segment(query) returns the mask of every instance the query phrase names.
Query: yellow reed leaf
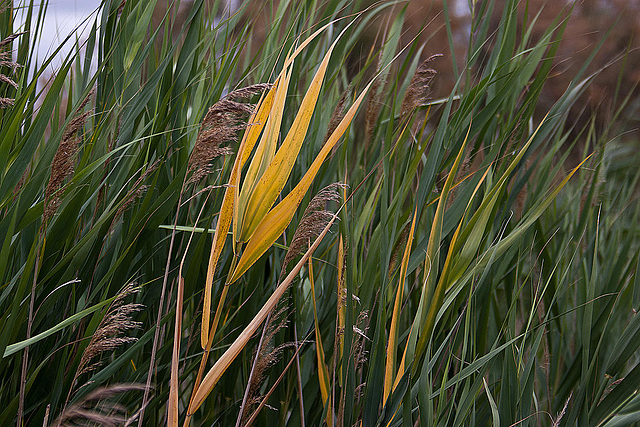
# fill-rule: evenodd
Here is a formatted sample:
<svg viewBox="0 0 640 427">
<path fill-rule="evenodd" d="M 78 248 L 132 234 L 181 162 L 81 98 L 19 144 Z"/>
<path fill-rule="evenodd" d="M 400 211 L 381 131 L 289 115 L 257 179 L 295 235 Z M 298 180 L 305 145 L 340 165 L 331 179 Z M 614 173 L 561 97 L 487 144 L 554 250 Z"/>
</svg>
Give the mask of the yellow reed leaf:
<svg viewBox="0 0 640 427">
<path fill-rule="evenodd" d="M 292 70 L 291 68 L 283 71 L 276 81 L 276 88 L 274 102 L 267 121 L 266 126 L 243 181 L 241 188 L 238 188 L 239 194 L 237 201 L 236 217 L 234 215 L 234 235 L 237 239 L 239 229 L 238 225 L 243 222 L 248 200 L 260 178 L 265 172 L 272 160 L 276 152 L 286 97 Z"/>
<path fill-rule="evenodd" d="M 305 253 L 301 259 L 282 282 L 278 286 L 262 308 L 226 351 L 216 362 L 203 379 L 199 387 L 195 390 L 188 409 L 187 417 L 189 417 L 199 408 L 215 386 L 223 374 L 251 339 L 265 320 L 268 315 L 276 306 L 281 298 L 295 279 L 302 267 L 308 260 L 317 248 L 322 240 L 326 235 L 337 218 L 337 212 L 315 240 L 313 244 Z"/>
<path fill-rule="evenodd" d="M 205 350 L 208 340 L 209 334 L 212 288 L 213 281 L 218 260 L 224 246 L 225 240 L 230 227 L 236 196 L 236 192 L 233 186 L 243 165 L 248 158 L 258 138 L 270 111 L 273 103 L 275 91 L 275 86 L 261 100 L 256 111 L 249 120 L 249 126 L 240 145 L 239 151 L 234 164 L 229 182 L 230 186 L 226 188 L 213 239 L 209 261 L 204 292 L 204 301 L 201 332 L 201 346 Z M 217 325 L 213 325 L 212 332 L 214 334 Z"/>
<path fill-rule="evenodd" d="M 325 55 L 304 97 L 293 123 L 280 147 L 248 197 L 248 201 L 243 210 L 244 212 L 242 223 L 238 224 L 240 231 L 236 239 L 240 242 L 246 242 L 271 208 L 283 189 L 296 161 L 307 132 L 318 98 L 332 51 L 336 44 L 336 40 Z M 271 141 L 266 144 L 276 145 L 277 141 Z"/>
<path fill-rule="evenodd" d="M 238 208 L 243 210 L 236 215 L 237 221 L 238 232 L 233 234 L 237 242 L 247 242 L 270 210 L 280 194 L 286 183 L 294 166 L 307 132 L 311 118 L 315 109 L 320 91 L 332 52 L 344 33 L 352 24 L 348 24 L 332 43 L 320 64 L 302 101 L 297 114 L 281 146 L 271 160 L 268 166 L 248 195 L 248 201 Z M 328 26 L 325 25 L 302 43 L 285 62 L 283 73 L 293 64 L 293 60 L 309 42 Z M 280 129 L 274 128 L 273 134 L 269 137 L 275 140 L 268 142 L 266 146 L 275 147 Z"/>
<path fill-rule="evenodd" d="M 253 233 L 236 267 L 227 282 L 229 284 L 233 283 L 271 247 L 276 240 L 284 231 L 292 219 L 298 207 L 316 175 L 321 165 L 349 126 L 372 83 L 369 83 L 348 111 L 327 141 L 314 161 L 303 177 L 292 191 L 276 206 L 266 214 Z"/>
</svg>

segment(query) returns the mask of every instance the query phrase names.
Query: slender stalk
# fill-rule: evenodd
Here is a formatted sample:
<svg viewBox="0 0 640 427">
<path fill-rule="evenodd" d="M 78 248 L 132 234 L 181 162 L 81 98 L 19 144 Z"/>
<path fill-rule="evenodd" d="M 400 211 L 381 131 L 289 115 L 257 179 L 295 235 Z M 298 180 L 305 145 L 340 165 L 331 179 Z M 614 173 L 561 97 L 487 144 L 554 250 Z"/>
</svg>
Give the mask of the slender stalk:
<svg viewBox="0 0 640 427">
<path fill-rule="evenodd" d="M 168 420 L 167 424 L 174 427 L 178 427 L 178 419 L 179 415 L 178 411 L 179 397 L 179 366 L 180 344 L 181 340 L 184 292 L 184 286 L 183 269 L 187 253 L 191 244 L 194 233 L 192 230 L 180 263 L 178 275 L 178 288 L 176 302 L 173 351 L 172 356 L 170 383 L 170 394 L 168 404 Z M 202 214 L 206 205 L 206 199 L 197 216 L 194 227 L 199 223 Z M 207 200 L 208 198 L 210 193 L 207 193 Z"/>
<path fill-rule="evenodd" d="M 271 395 L 275 390 L 278 384 L 284 379 L 285 375 L 294 362 L 298 356 L 302 346 L 298 346 L 294 355 L 289 362 L 274 384 L 266 394 L 252 415 L 246 423 L 246 427 L 251 426 L 255 421 L 261 410 L 266 404 L 266 402 Z"/>
<path fill-rule="evenodd" d="M 29 357 L 29 346 L 26 346 L 23 353 L 20 382 L 19 399 L 19 404 L 17 418 L 17 427 L 23 427 L 25 393 L 28 361 Z M 31 338 L 35 300 L 35 296 L 40 255 L 38 253 L 35 260 L 34 279 L 33 277 L 32 288 L 30 298 L 26 338 L 27 340 Z"/>
<path fill-rule="evenodd" d="M 296 349 L 295 357 L 296 364 L 297 384 L 299 395 L 300 414 L 301 420 L 301 426 L 305 427 L 305 410 L 303 396 L 303 391 L 301 373 L 299 353 L 299 348 L 301 347 L 301 343 L 298 341 L 297 332 L 297 326 L 294 320 L 294 337 Z"/>
<path fill-rule="evenodd" d="M 182 200 L 183 192 L 181 190 L 179 197 L 170 241 L 163 279 L 163 281 L 159 303 L 157 320 L 155 327 L 153 344 L 146 384 L 144 392 L 143 400 L 138 420 L 138 426 L 143 427 L 144 413 L 149 400 L 149 395 L 151 387 L 151 382 L 154 374 L 155 362 L 157 352 L 163 309 L 166 291 L 171 261 L 171 256 L 174 244 L 179 212 Z"/>
<path fill-rule="evenodd" d="M 228 288 L 230 285 L 225 283 L 221 294 L 220 301 L 216 310 L 216 315 L 214 319 L 214 322 L 210 331 L 206 347 L 202 356 L 198 371 L 190 399 L 188 408 L 191 409 L 196 392 L 201 384 L 204 373 L 213 342 L 218 321 L 221 315 L 224 300 L 228 292 Z M 188 409 L 184 424 L 184 427 L 189 426 L 192 415 Z M 237 259 L 234 256 L 230 270 L 232 272 L 235 267 Z"/>
<path fill-rule="evenodd" d="M 271 317 L 271 312 L 267 318 L 263 327 L 262 333 L 259 341 L 255 351 L 255 355 L 249 377 L 248 378 L 240 409 L 236 423 L 236 427 L 240 427 L 243 416 L 245 410 L 245 406 L 249 396 L 252 381 L 255 370 L 260 354 L 261 348 L 264 342 L 265 335 L 269 325 Z"/>
</svg>

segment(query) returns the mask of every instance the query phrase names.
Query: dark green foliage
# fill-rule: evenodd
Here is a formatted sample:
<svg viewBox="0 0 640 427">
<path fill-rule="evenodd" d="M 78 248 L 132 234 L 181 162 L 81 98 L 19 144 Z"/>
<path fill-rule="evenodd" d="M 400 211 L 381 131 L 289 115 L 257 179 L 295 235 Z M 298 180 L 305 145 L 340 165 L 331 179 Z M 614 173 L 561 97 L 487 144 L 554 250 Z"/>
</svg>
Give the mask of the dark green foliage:
<svg viewBox="0 0 640 427">
<path fill-rule="evenodd" d="M 202 300 L 213 230 L 238 144 L 230 137 L 217 157 L 209 156 L 194 169 L 190 159 L 208 109 L 234 88 L 273 81 L 288 51 L 322 24 L 340 18 L 305 49 L 292 74 L 290 93 L 303 94 L 328 46 L 346 25 L 355 20 L 334 51 L 315 114 L 285 193 L 298 182 L 320 149 L 338 102 L 351 103 L 376 69 L 386 67 L 344 140 L 322 167 L 302 207 L 320 190 L 335 181 L 348 184 L 339 223 L 313 256 L 316 319 L 307 267 L 281 303 L 286 323 L 271 334 L 276 352 L 254 393 L 265 395 L 280 380 L 257 417 L 256 425 L 319 425 L 329 419 L 336 425 L 469 425 L 629 425 L 640 421 L 640 319 L 640 191 L 638 144 L 623 138 L 624 122 L 614 119 L 603 134 L 594 126 L 574 130 L 566 115 L 595 76 L 578 75 L 543 120 L 534 114 L 567 21 L 564 14 L 536 40 L 515 22 L 516 0 L 506 1 L 498 32 L 490 33 L 493 1 L 476 2 L 467 59 L 457 57 L 459 80 L 447 100 L 429 99 L 424 85 L 437 76 L 419 58 L 422 46 L 410 44 L 399 57 L 403 11 L 390 20 L 384 44 L 354 73 L 346 63 L 369 20 L 393 6 L 384 2 L 361 13 L 359 1 L 284 2 L 266 6 L 271 25 L 258 49 L 245 10 L 220 21 L 208 1 L 194 0 L 181 23 L 169 12 L 154 26 L 155 1 L 105 1 L 93 17 L 90 37 L 75 47 L 44 88 L 38 84 L 48 63 L 36 64 L 35 47 L 45 10 L 25 1 L 25 28 L 17 28 L 16 7 L 0 7 L 0 41 L 14 36 L 16 70 L 0 69 L 16 86 L 0 82 L 0 97 L 15 100 L 0 111 L 0 409 L 0 424 L 41 425 L 102 397 L 117 400 L 128 412 L 114 408 L 113 416 L 131 417 L 142 407 L 144 387 L 151 360 L 156 365 L 143 425 L 166 424 L 178 269 L 185 253 L 180 380 L 180 421 L 184 419 L 199 365 Z M 305 209 L 300 209 L 284 236 L 230 289 L 208 367 L 217 359 L 258 312 L 277 285 L 287 250 Z M 238 417 L 259 337 L 255 338 L 225 374 L 193 419 L 195 425 L 233 425 Z M 101 363 L 88 369 L 85 353 L 112 314 L 114 301 L 132 305 L 122 326 L 98 355 Z M 403 283 L 394 374 L 401 378 L 385 405 L 384 386 L 390 327 L 398 284 Z M 313 321 L 317 320 L 330 382 L 330 407 L 322 402 Z M 213 287 L 215 307 L 234 256 L 229 249 L 222 253 Z M 414 213 L 416 224 L 404 282 L 400 280 L 401 263 Z M 291 96 L 283 122 L 288 130 L 301 99 Z M 341 286 L 337 267 L 340 236 L 344 239 L 345 267 Z M 582 168 L 570 169 L 566 158 L 584 148 Z M 632 117 L 634 101 L 626 98 L 615 118 Z M 154 360 L 151 356 L 160 303 L 160 335 Z M 445 56 L 432 61 L 452 61 L 448 46 L 440 47 Z M 397 372 L 406 347 L 406 370 Z M 167 290 L 161 287 L 168 259 Z"/>
</svg>

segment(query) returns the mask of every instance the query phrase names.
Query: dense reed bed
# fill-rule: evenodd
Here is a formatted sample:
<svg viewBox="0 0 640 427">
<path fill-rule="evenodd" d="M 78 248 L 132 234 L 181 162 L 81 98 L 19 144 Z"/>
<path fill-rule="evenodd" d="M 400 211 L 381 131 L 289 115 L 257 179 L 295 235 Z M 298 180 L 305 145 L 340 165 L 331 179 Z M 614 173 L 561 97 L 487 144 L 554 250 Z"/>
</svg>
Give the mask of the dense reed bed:
<svg viewBox="0 0 640 427">
<path fill-rule="evenodd" d="M 467 57 L 452 59 L 450 45 L 437 46 L 443 55 L 423 59 L 424 44 L 400 42 L 406 13 L 402 3 L 380 2 L 366 8 L 359 0 L 282 1 L 264 6 L 270 27 L 262 29 L 243 8 L 231 15 L 202 0 L 162 9 L 149 2 L 106 0 L 88 20 L 92 29 L 86 40 L 66 39 L 72 50 L 52 76 L 34 54 L 47 8 L 31 2 L 3 2 L 0 11 L 0 337 L 0 418 L 2 425 L 286 425 L 373 426 L 541 425 L 622 426 L 640 422 L 640 274 L 640 154 L 624 118 L 633 116 L 637 102 L 621 90 L 605 130 L 593 115 L 584 127 L 566 119 L 597 74 L 586 75 L 584 65 L 552 107 L 541 114 L 538 101 L 554 69 L 554 60 L 572 5 L 541 32 L 534 12 L 519 26 L 517 1 L 472 1 Z M 434 71 L 438 62 L 454 60 L 455 84 L 447 98 L 434 99 L 428 86 L 441 77 Z M 362 45 L 362 34 L 375 19 L 381 20 L 377 48 Z"/>
</svg>

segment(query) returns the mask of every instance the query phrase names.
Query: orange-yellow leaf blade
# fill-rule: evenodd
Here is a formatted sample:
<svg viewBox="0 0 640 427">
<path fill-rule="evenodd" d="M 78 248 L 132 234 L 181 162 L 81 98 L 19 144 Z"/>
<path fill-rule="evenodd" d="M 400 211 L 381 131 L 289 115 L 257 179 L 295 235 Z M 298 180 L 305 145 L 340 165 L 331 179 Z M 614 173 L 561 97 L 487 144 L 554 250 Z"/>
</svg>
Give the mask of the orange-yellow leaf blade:
<svg viewBox="0 0 640 427">
<path fill-rule="evenodd" d="M 276 81 L 275 86 L 277 86 L 274 98 L 274 102 L 267 121 L 266 126 L 243 181 L 237 201 L 237 217 L 234 217 L 234 224 L 242 224 L 248 200 L 258 181 L 270 164 L 276 152 L 277 146 L 288 88 L 291 75 L 291 67 L 287 70 L 284 70 L 280 77 Z"/>
<path fill-rule="evenodd" d="M 261 309 L 231 345 L 209 371 L 198 388 L 195 392 L 188 409 L 188 416 L 193 414 L 201 405 L 213 389 L 222 375 L 244 348 L 266 318 L 269 313 L 274 309 L 283 295 L 291 284 L 296 278 L 303 265 L 308 261 L 337 218 L 337 214 L 335 214 L 314 242 L 312 246 L 307 250 L 301 259 L 277 288 Z"/>
<path fill-rule="evenodd" d="M 174 330 L 174 337 L 170 381 L 170 389 L 168 405 L 168 416 L 167 425 L 173 427 L 178 427 L 179 401 L 179 359 L 181 335 L 182 323 L 182 313 L 184 286 L 184 279 L 180 275 L 179 280 L 176 304 L 176 310 Z"/>
<path fill-rule="evenodd" d="M 240 232 L 239 241 L 243 242 L 247 241 L 275 202 L 286 183 L 296 161 L 304 140 L 317 103 L 320 91 L 332 52 L 338 40 L 336 40 L 325 55 L 305 95 L 292 125 L 283 142 L 266 170 L 251 193 L 246 206 Z"/>
<path fill-rule="evenodd" d="M 279 204 L 266 214 L 252 235 L 234 271 L 227 283 L 233 283 L 271 247 L 276 240 L 284 231 L 289 224 L 298 207 L 316 175 L 321 165 L 350 124 L 358 108 L 371 85 L 371 82 L 356 100 L 325 144 L 307 172 L 296 186 Z"/>
<path fill-rule="evenodd" d="M 415 225 L 417 214 L 417 210 L 414 214 L 407 242 L 401 264 L 399 282 L 396 294 L 393 311 L 389 335 L 385 367 L 385 373 L 383 395 L 383 405 L 384 405 L 392 390 L 393 376 L 395 367 L 396 353 L 397 332 L 404 287 L 405 283 L 405 278 L 412 244 Z"/>
<path fill-rule="evenodd" d="M 225 240 L 230 227 L 236 198 L 236 192 L 233 186 L 242 167 L 252 150 L 263 127 L 273 102 L 274 92 L 273 87 L 261 101 L 256 111 L 249 120 L 249 126 L 243 137 L 237 157 L 234 164 L 229 182 L 230 186 L 226 188 L 213 239 L 209 261 L 204 292 L 204 301 L 201 332 L 201 348 L 206 348 L 209 334 L 212 286 L 218 260 L 224 246 Z"/>
</svg>

